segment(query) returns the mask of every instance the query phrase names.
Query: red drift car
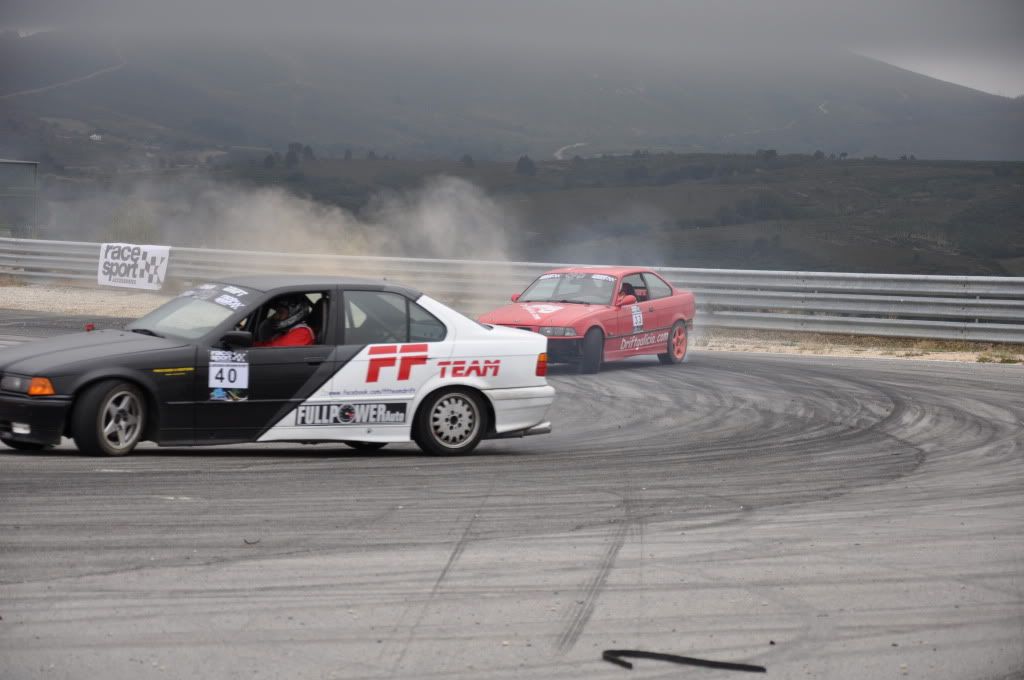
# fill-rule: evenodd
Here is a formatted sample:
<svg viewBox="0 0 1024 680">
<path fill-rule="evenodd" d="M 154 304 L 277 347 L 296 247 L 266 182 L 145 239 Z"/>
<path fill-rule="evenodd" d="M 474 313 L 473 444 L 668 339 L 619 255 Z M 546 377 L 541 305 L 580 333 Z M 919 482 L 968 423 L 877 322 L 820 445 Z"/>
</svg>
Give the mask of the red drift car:
<svg viewBox="0 0 1024 680">
<path fill-rule="evenodd" d="M 520 328 L 547 335 L 549 359 L 555 362 L 578 363 L 584 372 L 597 372 L 603 362 L 644 354 L 656 354 L 664 364 L 676 364 L 684 361 L 695 310 L 694 294 L 677 289 L 649 270 L 624 267 L 573 267 L 552 270 L 540 276 L 521 294 L 512 296 L 512 303 L 480 316 L 480 322 Z"/>
</svg>

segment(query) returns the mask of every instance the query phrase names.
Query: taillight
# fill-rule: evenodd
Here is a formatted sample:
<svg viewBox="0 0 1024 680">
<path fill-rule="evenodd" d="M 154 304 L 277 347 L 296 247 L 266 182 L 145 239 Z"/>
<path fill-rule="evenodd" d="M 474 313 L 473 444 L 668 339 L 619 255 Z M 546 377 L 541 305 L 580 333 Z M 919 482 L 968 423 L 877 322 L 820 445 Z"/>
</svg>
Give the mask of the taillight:
<svg viewBox="0 0 1024 680">
<path fill-rule="evenodd" d="M 548 364 L 548 355 L 545 353 L 540 353 L 537 359 L 535 376 L 542 377 L 546 376 Z"/>
</svg>

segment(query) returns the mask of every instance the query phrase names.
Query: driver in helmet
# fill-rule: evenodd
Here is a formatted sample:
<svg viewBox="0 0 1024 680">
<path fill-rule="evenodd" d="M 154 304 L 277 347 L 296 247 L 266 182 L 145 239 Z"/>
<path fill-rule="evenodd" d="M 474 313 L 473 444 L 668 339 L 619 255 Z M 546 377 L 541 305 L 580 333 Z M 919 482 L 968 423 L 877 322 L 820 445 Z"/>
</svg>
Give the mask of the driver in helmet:
<svg viewBox="0 0 1024 680">
<path fill-rule="evenodd" d="M 259 336 L 261 340 L 254 342 L 252 346 L 263 347 L 296 346 L 311 345 L 315 343 L 315 332 L 304 322 L 311 310 L 311 306 L 307 298 L 300 294 L 282 296 L 274 300 L 271 304 L 274 314 L 261 324 Z"/>
</svg>

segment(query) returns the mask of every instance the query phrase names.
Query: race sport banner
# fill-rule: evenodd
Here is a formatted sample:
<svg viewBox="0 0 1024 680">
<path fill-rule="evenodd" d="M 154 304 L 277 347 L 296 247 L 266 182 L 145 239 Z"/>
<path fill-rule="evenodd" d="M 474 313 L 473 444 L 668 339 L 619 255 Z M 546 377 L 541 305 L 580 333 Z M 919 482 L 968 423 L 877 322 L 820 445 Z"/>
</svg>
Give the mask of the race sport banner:
<svg viewBox="0 0 1024 680">
<path fill-rule="evenodd" d="M 105 243 L 101 245 L 97 274 L 98 285 L 154 290 L 160 290 L 166 277 L 170 251 L 170 246 L 148 245 L 138 245 L 122 243 Z"/>
</svg>

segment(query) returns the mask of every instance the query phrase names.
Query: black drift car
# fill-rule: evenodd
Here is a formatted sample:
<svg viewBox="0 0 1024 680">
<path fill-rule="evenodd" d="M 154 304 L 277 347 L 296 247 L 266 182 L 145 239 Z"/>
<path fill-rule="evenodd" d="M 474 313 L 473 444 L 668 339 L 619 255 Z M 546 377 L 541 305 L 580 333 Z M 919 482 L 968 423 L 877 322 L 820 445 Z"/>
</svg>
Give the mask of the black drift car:
<svg viewBox="0 0 1024 680">
<path fill-rule="evenodd" d="M 530 332 L 480 325 L 428 296 L 396 284 L 332 277 L 265 275 L 199 284 L 121 330 L 107 330 L 70 334 L 0 350 L 0 441 L 12 448 L 31 451 L 59 444 L 63 436 L 72 437 L 81 452 L 94 455 L 124 455 L 145 439 L 161 445 L 201 445 L 282 441 L 310 443 L 339 441 L 355 448 L 373 450 L 392 442 L 413 441 L 430 453 L 468 453 L 481 439 L 546 433 L 551 425 L 543 420 L 555 392 L 546 382 L 546 339 Z M 287 299 L 297 307 L 308 345 L 275 346 L 283 331 L 276 318 Z"/>
</svg>

